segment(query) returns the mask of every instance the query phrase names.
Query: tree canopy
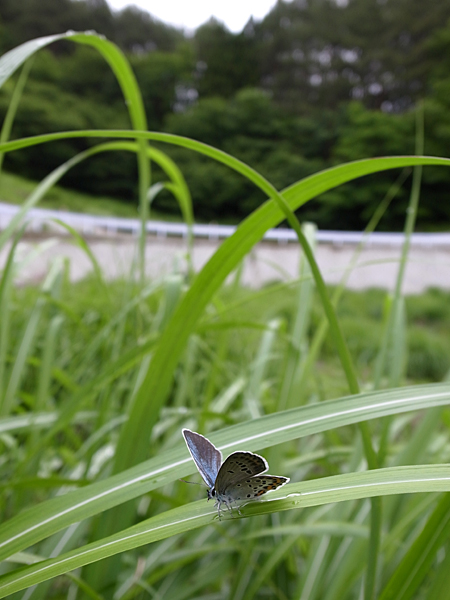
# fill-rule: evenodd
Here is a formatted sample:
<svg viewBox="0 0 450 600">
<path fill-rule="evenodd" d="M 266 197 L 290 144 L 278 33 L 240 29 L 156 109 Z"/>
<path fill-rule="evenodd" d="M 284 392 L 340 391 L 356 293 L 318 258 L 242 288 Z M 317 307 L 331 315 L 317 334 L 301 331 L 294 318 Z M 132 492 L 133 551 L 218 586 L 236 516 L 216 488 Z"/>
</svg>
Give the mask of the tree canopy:
<svg viewBox="0 0 450 600">
<path fill-rule="evenodd" d="M 281 188 L 309 174 L 336 163 L 375 155 L 414 153 L 414 111 L 419 101 L 424 101 L 426 153 L 448 156 L 450 85 L 450 0 L 305 0 L 279 1 L 262 21 L 249 20 L 241 33 L 233 34 L 214 18 L 197 29 L 193 36 L 161 22 L 134 6 L 112 12 L 105 0 L 2 0 L 0 7 L 0 51 L 6 51 L 32 38 L 68 30 L 96 30 L 118 44 L 127 54 L 140 85 L 150 128 L 186 135 L 214 145 L 249 163 Z M 37 55 L 14 126 L 13 136 L 31 135 L 60 129 L 129 127 L 121 92 L 107 64 L 91 49 L 60 42 Z M 238 220 L 265 199 L 246 182 L 224 168 L 179 149 L 169 148 L 168 152 L 178 161 L 191 188 L 197 218 Z M 392 173 L 337 190 L 300 211 L 302 218 L 315 220 L 321 228 L 361 229 L 398 174 Z M 111 157 L 99 156 L 68 174 L 65 184 L 103 194 L 114 194 L 134 202 L 134 161 L 125 155 L 111 164 Z M 38 178 L 91 142 L 73 140 L 8 155 L 6 167 Z M 418 228 L 436 228 L 450 217 L 446 196 L 450 177 L 442 170 L 425 169 L 423 192 L 425 199 Z M 382 227 L 392 230 L 400 226 L 410 183 L 406 181 L 396 201 L 396 208 Z M 14 84 L 9 81 L 0 92 L 0 116 L 4 116 Z M 163 193 L 156 200 L 162 210 L 177 210 L 172 199 Z"/>
</svg>

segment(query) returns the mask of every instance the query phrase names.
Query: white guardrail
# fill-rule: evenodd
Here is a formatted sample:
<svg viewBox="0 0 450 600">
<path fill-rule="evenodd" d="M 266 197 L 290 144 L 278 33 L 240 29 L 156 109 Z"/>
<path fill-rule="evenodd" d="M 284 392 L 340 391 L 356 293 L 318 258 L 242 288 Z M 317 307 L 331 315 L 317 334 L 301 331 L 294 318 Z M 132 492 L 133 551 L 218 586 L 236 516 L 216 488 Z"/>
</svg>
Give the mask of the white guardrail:
<svg viewBox="0 0 450 600">
<path fill-rule="evenodd" d="M 59 219 L 84 235 L 98 235 L 102 233 L 115 234 L 125 234 L 138 235 L 141 225 L 139 219 L 99 216 L 48 209 L 35 208 L 28 211 L 25 219 L 28 223 L 27 231 L 40 232 L 47 226 L 58 227 L 50 220 Z M 146 225 L 147 233 L 161 238 L 170 237 L 187 237 L 188 227 L 183 223 L 175 223 L 156 221 L 148 221 Z M 195 224 L 192 229 L 194 238 L 214 240 L 224 239 L 231 236 L 237 228 L 231 225 Z M 357 244 L 361 242 L 364 236 L 364 232 L 329 231 L 318 230 L 316 236 L 318 243 L 330 243 L 338 245 L 347 244 Z M 450 233 L 413 233 L 412 238 L 412 244 L 426 247 L 445 246 L 450 246 Z M 404 233 L 391 233 L 375 232 L 366 237 L 365 243 L 371 245 L 382 245 L 399 246 L 404 242 Z M 298 238 L 293 230 L 284 228 L 268 230 L 264 236 L 264 240 L 278 242 L 279 244 L 296 243 Z M 21 207 L 0 202 L 0 230 L 4 229 Z"/>
</svg>

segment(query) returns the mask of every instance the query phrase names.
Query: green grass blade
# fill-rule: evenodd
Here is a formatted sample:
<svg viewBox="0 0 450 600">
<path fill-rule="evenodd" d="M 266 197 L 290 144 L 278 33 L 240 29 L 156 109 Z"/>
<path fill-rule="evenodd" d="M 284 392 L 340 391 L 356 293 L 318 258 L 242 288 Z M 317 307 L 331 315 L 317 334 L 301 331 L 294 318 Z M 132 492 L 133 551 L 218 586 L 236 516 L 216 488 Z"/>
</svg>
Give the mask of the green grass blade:
<svg viewBox="0 0 450 600">
<path fill-rule="evenodd" d="M 42 287 L 43 296 L 38 299 L 25 327 L 23 335 L 18 347 L 15 360 L 1 405 L 0 414 L 4 415 L 8 415 L 14 407 L 17 392 L 25 372 L 27 360 L 33 348 L 37 330 L 46 301 L 45 294 L 49 292 L 59 277 L 61 270 L 61 265 L 60 261 L 55 261 Z"/>
<path fill-rule="evenodd" d="M 122 90 L 132 125 L 134 129 L 143 131 L 147 129 L 147 122 L 142 98 L 138 84 L 131 68 L 125 56 L 117 46 L 103 37 L 92 33 L 76 33 L 71 31 L 66 33 L 43 37 L 28 42 L 8 52 L 0 58 L 0 88 L 21 64 L 40 49 L 52 43 L 63 39 L 90 46 L 96 49 L 103 57 L 111 68 Z M 148 214 L 147 192 L 150 187 L 150 166 L 147 156 L 147 141 L 142 137 L 137 139 L 139 150 L 137 155 L 139 183 L 139 201 L 141 221 L 141 233 L 139 241 L 141 276 L 144 277 L 145 269 L 145 230 Z"/>
<path fill-rule="evenodd" d="M 250 374 L 247 388 L 244 394 L 243 403 L 251 418 L 256 418 L 262 415 L 261 404 L 261 392 L 265 379 L 268 366 L 270 362 L 273 358 L 274 346 L 281 324 L 280 319 L 274 319 L 268 323 L 267 330 L 263 333 L 257 354 L 255 359 L 250 367 Z"/>
<path fill-rule="evenodd" d="M 428 520 L 420 534 L 412 544 L 398 567 L 380 595 L 380 600 L 409 600 L 416 597 L 421 584 L 428 573 L 439 549 L 448 541 L 450 533 L 450 495 L 446 494 L 440 501 Z"/>
<path fill-rule="evenodd" d="M 36 205 L 49 190 L 71 169 L 83 161 L 99 153 L 111 151 L 127 151 L 137 153 L 139 149 L 138 145 L 132 142 L 109 142 L 111 143 L 100 144 L 73 157 L 58 167 L 42 180 L 12 219 L 8 225 L 0 234 L 0 248 L 4 245 L 17 227 L 25 217 L 29 209 Z M 147 155 L 161 167 L 170 178 L 170 182 L 165 185 L 172 192 L 179 203 L 181 211 L 189 227 L 188 238 L 188 249 L 190 253 L 192 242 L 192 227 L 193 221 L 192 202 L 187 185 L 181 172 L 172 160 L 164 153 L 154 148 L 147 148 Z M 58 221 L 61 225 L 70 231 L 82 248 L 88 255 L 93 265 L 100 282 L 103 278 L 100 269 L 95 258 L 82 238 L 69 226 Z"/>
<path fill-rule="evenodd" d="M 258 569 L 257 573 L 253 573 L 251 580 L 242 598 L 244 600 L 253 600 L 258 593 L 258 591 L 265 581 L 276 567 L 285 557 L 292 547 L 298 540 L 297 536 L 291 536 L 293 535 L 287 537 L 279 543 L 275 545 L 273 549 L 269 554 L 262 564 L 258 560 Z"/>
<path fill-rule="evenodd" d="M 405 240 L 403 244 L 394 297 L 387 333 L 389 337 L 387 344 L 390 348 L 389 386 L 399 386 L 402 372 L 406 363 L 405 357 L 406 349 L 406 327 L 402 289 L 407 261 L 419 203 L 422 168 L 421 165 L 414 167 L 412 191 L 405 224 Z M 374 600 L 376 592 L 376 583 L 378 563 L 378 549 L 380 545 L 382 524 L 381 515 L 381 499 L 375 499 L 373 502 L 371 518 L 371 539 L 369 545 L 369 554 L 365 581 L 364 596 L 365 600 Z M 383 425 L 377 460 L 377 464 L 382 465 L 387 451 L 387 440 L 390 429 L 391 419 L 387 418 Z M 416 140 L 416 154 L 421 155 L 423 151 L 424 132 L 423 123 L 423 111 L 417 112 L 418 134 Z"/>
<path fill-rule="evenodd" d="M 133 413 L 123 429 L 119 442 L 117 460 L 115 467 L 116 473 L 146 456 L 147 449 L 142 442 L 130 444 L 129 440 L 138 440 L 138 431 L 143 419 L 149 420 L 148 426 L 152 427 L 169 390 L 173 373 L 189 336 L 194 329 L 207 304 L 231 271 L 235 269 L 254 244 L 261 239 L 266 230 L 281 219 L 281 215 L 272 203 L 267 203 L 242 223 L 232 237 L 225 241 L 199 274 L 178 308 L 163 334 L 157 349 L 152 359 L 148 373 L 137 395 Z M 285 197 L 291 201 L 291 207 L 295 208 L 322 191 L 323 181 L 315 179 L 316 186 L 311 184 L 314 177 L 286 190 Z M 342 167 L 335 171 L 334 183 L 341 182 Z M 389 165 L 389 159 L 381 159 L 383 166 Z M 374 164 L 368 162 L 364 165 L 368 168 Z M 327 181 L 329 185 L 330 172 Z"/>
<path fill-rule="evenodd" d="M 0 89 L 7 79 L 28 59 L 40 49 L 66 36 L 58 34 L 35 39 L 27 42 L 11 50 L 0 57 Z"/>
<path fill-rule="evenodd" d="M 359 499 L 382 495 L 405 493 L 441 491 L 450 491 L 450 465 L 419 466 L 390 468 L 335 476 L 313 481 L 287 485 L 280 491 L 273 492 L 267 499 L 245 505 L 241 509 L 243 516 L 272 513 L 278 511 Z M 17 572 L 10 573 L 0 578 L 0 598 L 80 567 L 130 549 L 188 531 L 214 521 L 217 517 L 217 509 L 203 500 L 170 510 L 147 520 L 120 533 L 87 545 L 57 557 L 21 569 Z M 227 514 L 224 519 L 230 518 Z"/>
<path fill-rule="evenodd" d="M 6 376 L 7 360 L 8 356 L 10 339 L 10 328 L 11 294 L 13 282 L 14 266 L 14 262 L 17 246 L 23 234 L 23 229 L 17 233 L 12 242 L 0 280 L 0 310 L 2 318 L 0 324 L 0 398 L 3 398 L 6 391 Z"/>
<path fill-rule="evenodd" d="M 332 298 L 333 306 L 337 307 L 344 291 L 349 277 L 356 266 L 360 255 L 367 241 L 369 236 L 376 228 L 382 216 L 401 187 L 408 174 L 408 170 L 404 169 L 397 179 L 397 181 L 393 184 L 372 216 L 364 232 L 363 238 L 357 247 L 350 261 L 338 286 L 334 292 Z M 297 382 L 298 388 L 305 387 L 306 379 L 310 372 L 313 365 L 316 361 L 328 331 L 329 325 L 328 320 L 324 317 L 316 331 L 310 345 L 309 351 L 305 359 L 299 367 L 299 372 Z"/>
<path fill-rule="evenodd" d="M 76 522 L 104 511 L 194 472 L 196 468 L 180 438 L 180 445 L 124 472 L 61 497 L 53 498 L 14 517 L 0 526 L 0 559 L 25 549 L 42 539 Z M 257 451 L 269 446 L 373 418 L 450 404 L 450 383 L 442 383 L 357 395 L 269 415 L 233 426 L 209 436 L 215 445 L 228 453 L 239 449 Z"/>
<path fill-rule="evenodd" d="M 448 582 L 448 577 L 450 570 L 450 554 L 447 547 L 445 557 L 435 571 L 430 586 L 427 591 L 428 597 L 434 600 L 448 600 L 449 595 Z"/>
<path fill-rule="evenodd" d="M 304 367 L 304 364 L 308 355 L 307 348 L 307 336 L 310 319 L 312 304 L 314 285 L 309 264 L 302 256 L 300 267 L 300 278 L 297 303 L 297 308 L 294 316 L 294 320 L 287 350 L 286 363 L 286 367 L 280 391 L 279 408 L 281 410 L 292 407 L 298 402 L 298 398 L 294 400 L 296 390 L 300 389 L 298 382 Z M 312 248 L 314 249 L 316 228 L 313 224 L 305 224 L 303 227 L 305 231 L 305 236 Z"/>
<path fill-rule="evenodd" d="M 75 241 L 78 246 L 86 255 L 90 261 L 97 279 L 103 288 L 104 295 L 108 298 L 109 294 L 109 290 L 105 284 L 102 271 L 100 266 L 94 254 L 85 239 L 81 236 L 79 232 L 69 225 L 65 223 L 59 219 L 51 219 L 56 223 L 68 231 Z"/>
<path fill-rule="evenodd" d="M 309 554 L 308 561 L 305 570 L 305 576 L 300 579 L 299 584 L 293 597 L 296 600 L 312 600 L 318 597 L 318 589 L 323 578 L 327 568 L 326 553 L 329 548 L 330 536 L 326 535 L 314 540 L 314 548 Z"/>
<path fill-rule="evenodd" d="M 411 242 L 411 237 L 415 227 L 420 196 L 420 190 L 422 174 L 422 165 L 414 166 L 412 186 L 409 203 L 406 213 L 404 230 L 405 238 L 403 243 L 392 303 L 387 317 L 387 321 L 379 355 L 375 378 L 375 386 L 379 387 L 383 373 L 388 365 L 392 367 L 398 359 L 394 358 L 397 349 L 395 348 L 398 330 L 402 328 L 402 309 L 400 305 L 402 297 L 402 290 Z M 420 155 L 423 151 L 424 145 L 424 126 L 423 109 L 417 109 L 416 114 L 416 154 Z M 394 371 L 389 369 L 391 385 L 398 385 L 394 366 Z"/>
<path fill-rule="evenodd" d="M 414 230 L 417 217 L 420 195 L 420 191 L 423 165 L 417 165 L 414 167 L 411 194 L 406 216 L 405 227 L 404 231 L 405 235 L 405 240 L 402 249 L 402 253 L 398 272 L 394 297 L 396 299 L 400 298 L 402 292 L 402 288 L 411 242 L 411 237 Z M 419 107 L 416 111 L 416 155 L 422 155 L 424 148 L 424 120 L 423 107 Z"/>
<path fill-rule="evenodd" d="M 436 408 L 428 411 L 424 416 L 406 444 L 398 454 L 390 462 L 390 466 L 395 466 L 411 464 L 415 464 L 427 461 L 427 450 L 431 441 L 435 438 L 437 430 L 442 419 L 442 409 Z M 388 524 L 388 530 L 392 530 L 398 522 L 404 505 L 404 499 L 393 497 L 385 502 L 385 517 Z"/>
<path fill-rule="evenodd" d="M 160 407 L 167 393 L 173 371 L 186 341 L 208 301 L 226 277 L 237 265 L 249 250 L 262 236 L 268 228 L 280 220 L 282 215 L 277 207 L 267 203 L 242 223 L 235 234 L 225 242 L 205 267 L 186 296 L 168 327 L 153 359 L 143 386 L 137 396 L 133 414 L 124 428 L 119 443 L 118 461 L 116 465 L 117 472 L 145 455 L 145 449 L 140 443 L 129 444 L 127 440 L 137 440 L 136 429 L 142 421 L 144 414 L 157 416 Z M 449 164 L 449 160 L 417 157 L 400 157 L 360 161 L 334 168 L 306 179 L 285 190 L 284 195 L 292 208 L 296 208 L 312 197 L 345 181 L 384 168 L 391 168 L 413 164 Z M 277 197 L 276 191 L 258 174 L 248 166 L 218 150 L 191 140 L 177 136 L 142 132 L 134 132 L 135 136 L 144 138 L 170 142 L 199 151 L 219 160 L 246 176 L 273 198 Z M 63 134 L 52 134 L 25 140 L 10 142 L 0 146 L 1 151 L 59 138 Z M 123 131 L 109 132 L 97 132 L 89 132 L 89 135 L 126 137 L 128 133 Z M 70 136 L 79 137 L 83 132 L 71 132 Z M 150 397 L 153 402 L 151 410 L 147 405 Z M 365 446 L 369 437 L 365 435 Z M 150 385 L 152 393 L 148 393 Z"/>
<path fill-rule="evenodd" d="M 42 413 L 35 412 L 31 413 L 28 413 L 17 416 L 7 417 L 0 419 L 0 434 L 6 433 L 23 432 L 27 432 L 32 431 L 37 428 L 42 429 L 48 428 L 58 420 L 59 414 L 58 412 L 52 412 Z M 94 411 L 84 411 L 75 415 L 73 422 L 77 424 L 93 421 L 96 417 L 97 413 Z"/>
<path fill-rule="evenodd" d="M 0 136 L 0 143 L 9 139 L 14 120 L 23 90 L 27 80 L 33 61 L 29 60 L 24 66 L 21 72 L 8 106 L 7 112 L 2 125 Z M 1 172 L 3 164 L 4 154 L 0 153 L 0 182 L 1 180 Z"/>
</svg>

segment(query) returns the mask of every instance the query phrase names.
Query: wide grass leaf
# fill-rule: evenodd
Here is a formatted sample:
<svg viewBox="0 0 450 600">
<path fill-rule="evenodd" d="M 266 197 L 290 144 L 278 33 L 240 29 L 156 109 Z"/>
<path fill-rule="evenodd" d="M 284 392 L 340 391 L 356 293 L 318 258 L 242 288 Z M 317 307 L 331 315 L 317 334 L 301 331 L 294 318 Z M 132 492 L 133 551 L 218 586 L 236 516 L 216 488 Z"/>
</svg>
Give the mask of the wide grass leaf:
<svg viewBox="0 0 450 600">
<path fill-rule="evenodd" d="M 402 493 L 435 492 L 450 491 L 450 465 L 418 466 L 398 467 L 340 475 L 307 482 L 289 484 L 279 491 L 266 496 L 262 501 L 249 503 L 241 508 L 242 517 L 316 506 L 324 504 Z M 176 535 L 215 521 L 218 517 L 216 508 L 203 500 L 165 512 L 109 537 L 68 552 L 56 558 L 52 558 L 8 574 L 0 578 L 0 598 L 65 573 L 82 566 L 131 549 Z M 223 519 L 231 519 L 233 515 L 225 514 Z"/>
<path fill-rule="evenodd" d="M 361 394 L 277 413 L 232 426 L 210 436 L 212 442 L 227 454 L 237 450 L 257 451 L 276 444 L 366 420 L 421 409 L 450 404 L 450 383 L 444 383 Z M 82 520 L 162 486 L 176 479 L 193 473 L 196 469 L 181 438 L 179 446 L 126 471 L 86 487 L 52 499 L 21 513 L 0 526 L 0 560 L 32 545 L 75 522 Z"/>
</svg>

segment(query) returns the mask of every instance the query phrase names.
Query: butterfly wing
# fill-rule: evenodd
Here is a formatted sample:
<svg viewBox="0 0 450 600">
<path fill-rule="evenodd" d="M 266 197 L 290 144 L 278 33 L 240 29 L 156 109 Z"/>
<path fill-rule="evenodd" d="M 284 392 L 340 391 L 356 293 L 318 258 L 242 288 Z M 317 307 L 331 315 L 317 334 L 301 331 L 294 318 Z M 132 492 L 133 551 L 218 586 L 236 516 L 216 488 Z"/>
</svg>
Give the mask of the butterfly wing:
<svg viewBox="0 0 450 600">
<path fill-rule="evenodd" d="M 188 448 L 191 455 L 202 477 L 209 488 L 213 488 L 222 463 L 222 454 L 208 439 L 201 435 L 188 429 L 183 429 L 182 432 Z"/>
<path fill-rule="evenodd" d="M 260 475 L 268 469 L 268 465 L 265 459 L 259 455 L 248 452 L 234 452 L 224 461 L 219 470 L 215 482 L 215 490 L 218 495 L 223 495 L 230 487 L 238 483 L 246 480 L 256 475 Z"/>
<path fill-rule="evenodd" d="M 289 482 L 289 478 L 278 476 L 262 475 L 250 477 L 229 486 L 226 490 L 225 496 L 223 500 L 227 505 L 232 502 L 236 502 L 256 499 L 268 492 L 275 490 Z"/>
</svg>

